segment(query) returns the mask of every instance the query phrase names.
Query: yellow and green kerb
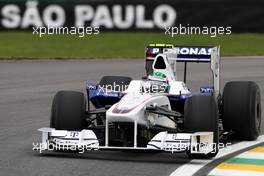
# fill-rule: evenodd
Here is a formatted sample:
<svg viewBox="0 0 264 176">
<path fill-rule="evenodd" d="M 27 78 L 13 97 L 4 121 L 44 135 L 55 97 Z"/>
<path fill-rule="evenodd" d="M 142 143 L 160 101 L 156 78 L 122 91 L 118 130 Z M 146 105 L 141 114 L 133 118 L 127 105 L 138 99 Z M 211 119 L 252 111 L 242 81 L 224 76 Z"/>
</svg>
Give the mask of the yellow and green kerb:
<svg viewBox="0 0 264 176">
<path fill-rule="evenodd" d="M 264 146 L 259 146 L 255 148 L 254 148 L 236 156 L 227 160 L 220 164 L 214 169 L 210 172 L 208 176 L 260 176 L 264 176 Z"/>
</svg>

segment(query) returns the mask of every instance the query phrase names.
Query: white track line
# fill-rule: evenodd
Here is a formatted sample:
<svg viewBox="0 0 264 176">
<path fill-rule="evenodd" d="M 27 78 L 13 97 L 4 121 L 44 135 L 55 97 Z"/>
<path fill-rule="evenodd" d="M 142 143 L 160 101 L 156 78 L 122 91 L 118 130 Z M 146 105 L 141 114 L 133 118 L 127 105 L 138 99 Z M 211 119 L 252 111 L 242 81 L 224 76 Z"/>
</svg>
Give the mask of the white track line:
<svg viewBox="0 0 264 176">
<path fill-rule="evenodd" d="M 210 175 L 223 176 L 228 176 L 226 175 L 231 176 L 264 176 L 264 173 L 262 172 L 245 171 L 231 170 L 227 170 L 217 169 L 218 168 L 214 169 L 211 173 L 210 171 Z"/>
<path fill-rule="evenodd" d="M 215 158 L 211 159 L 202 160 L 194 159 L 192 160 L 188 163 L 181 166 L 169 175 L 172 176 L 191 176 L 196 173 L 200 169 L 211 162 L 215 160 L 228 155 L 235 152 L 246 148 L 260 143 L 264 142 L 264 135 L 260 136 L 259 137 L 256 141 L 245 141 L 230 145 L 228 150 L 223 150 L 219 151 L 219 152 Z"/>
<path fill-rule="evenodd" d="M 245 152 L 241 154 L 236 156 L 236 158 L 240 158 L 255 159 L 260 159 L 264 160 L 264 153 L 256 152 Z"/>
</svg>

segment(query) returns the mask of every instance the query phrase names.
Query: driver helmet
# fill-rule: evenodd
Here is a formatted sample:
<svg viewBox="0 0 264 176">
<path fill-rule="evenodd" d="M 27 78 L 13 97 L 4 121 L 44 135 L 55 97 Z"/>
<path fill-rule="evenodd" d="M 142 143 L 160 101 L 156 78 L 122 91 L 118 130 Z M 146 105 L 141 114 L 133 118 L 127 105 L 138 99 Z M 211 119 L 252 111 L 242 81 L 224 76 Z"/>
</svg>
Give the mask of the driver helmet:
<svg viewBox="0 0 264 176">
<path fill-rule="evenodd" d="M 167 81 L 167 77 L 166 76 L 163 72 L 159 71 L 154 71 L 152 75 L 149 76 L 150 81 L 151 80 L 162 81 L 164 81 L 162 82 Z"/>
</svg>

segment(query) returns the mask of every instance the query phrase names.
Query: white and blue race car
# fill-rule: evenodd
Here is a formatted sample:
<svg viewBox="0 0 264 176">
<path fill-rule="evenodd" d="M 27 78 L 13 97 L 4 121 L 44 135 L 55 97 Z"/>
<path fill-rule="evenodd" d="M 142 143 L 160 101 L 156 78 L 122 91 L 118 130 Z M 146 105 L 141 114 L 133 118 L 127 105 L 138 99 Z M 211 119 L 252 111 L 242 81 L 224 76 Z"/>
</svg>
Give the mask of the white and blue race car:
<svg viewBox="0 0 264 176">
<path fill-rule="evenodd" d="M 173 152 L 186 152 L 191 158 L 210 158 L 215 156 L 219 149 L 219 141 L 231 134 L 242 140 L 256 140 L 260 133 L 261 117 L 261 105 L 260 90 L 257 84 L 251 81 L 237 81 L 229 82 L 225 85 L 222 95 L 220 92 L 219 75 L 220 65 L 220 47 L 193 47 L 153 44 L 145 47 L 146 55 L 146 75 L 140 80 L 133 80 L 129 77 L 119 76 L 104 76 L 99 83 L 87 83 L 87 98 L 82 92 L 68 91 L 59 91 L 54 97 L 52 106 L 50 127 L 38 129 L 42 132 L 42 150 L 48 150 L 51 144 L 64 149 L 77 149 L 84 148 L 88 150 L 151 150 Z M 190 92 L 186 85 L 186 70 L 188 62 L 209 63 L 213 78 L 212 86 L 201 87 L 200 92 L 196 93 Z M 176 62 L 184 62 L 184 81 L 179 80 L 176 74 Z M 90 108 L 91 103 L 94 108 Z"/>
</svg>

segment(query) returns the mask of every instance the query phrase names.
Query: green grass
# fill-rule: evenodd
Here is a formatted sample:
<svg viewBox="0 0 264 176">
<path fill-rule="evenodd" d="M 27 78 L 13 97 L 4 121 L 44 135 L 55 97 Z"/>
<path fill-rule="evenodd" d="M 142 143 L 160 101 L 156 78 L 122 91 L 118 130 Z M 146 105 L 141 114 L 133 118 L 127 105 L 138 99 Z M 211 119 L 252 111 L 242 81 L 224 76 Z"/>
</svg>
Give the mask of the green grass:
<svg viewBox="0 0 264 176">
<path fill-rule="evenodd" d="M 236 34 L 221 36 L 213 38 L 209 36 L 201 35 L 179 35 L 171 37 L 162 33 L 146 33 L 140 32 L 136 33 L 128 32 L 118 33 L 110 32 L 92 36 L 88 36 L 81 38 L 77 36 L 65 35 L 46 35 L 40 38 L 40 37 L 29 32 L 0 32 L 0 58 L 140 58 L 144 57 L 144 47 L 149 43 L 171 43 L 181 45 L 221 45 L 221 56 L 264 56 L 264 34 Z"/>
</svg>

